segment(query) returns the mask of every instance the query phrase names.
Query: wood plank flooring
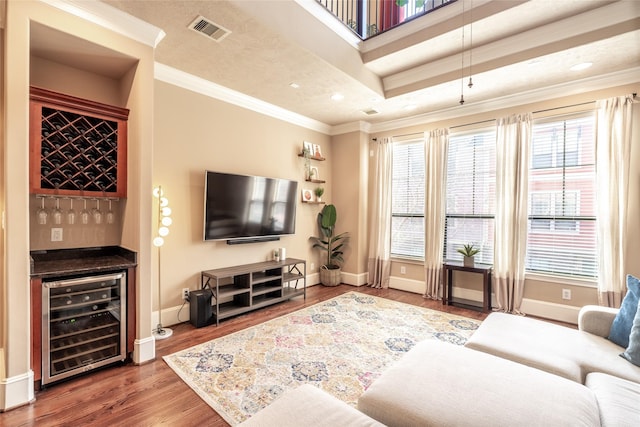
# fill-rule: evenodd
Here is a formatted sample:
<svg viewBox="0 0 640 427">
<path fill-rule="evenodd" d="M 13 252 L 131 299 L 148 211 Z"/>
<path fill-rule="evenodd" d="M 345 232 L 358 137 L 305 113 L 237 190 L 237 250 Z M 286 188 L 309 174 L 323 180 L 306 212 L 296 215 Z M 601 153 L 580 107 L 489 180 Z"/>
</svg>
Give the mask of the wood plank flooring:
<svg viewBox="0 0 640 427">
<path fill-rule="evenodd" d="M 189 388 L 162 360 L 163 356 L 263 322 L 350 291 L 361 292 L 415 305 L 449 312 L 481 320 L 485 318 L 486 314 L 461 308 L 443 306 L 441 302 L 428 300 L 417 294 L 395 290 L 383 290 L 345 285 L 334 287 L 313 286 L 308 289 L 306 301 L 299 298 L 244 315 L 222 321 L 218 328 L 214 325 L 197 329 L 187 322 L 172 326 L 174 336 L 156 343 L 156 359 L 140 366 L 129 364 L 107 368 L 51 386 L 36 393 L 36 401 L 31 404 L 0 414 L 0 426 L 157 426 L 198 426 L 227 427 L 227 423 Z"/>
</svg>

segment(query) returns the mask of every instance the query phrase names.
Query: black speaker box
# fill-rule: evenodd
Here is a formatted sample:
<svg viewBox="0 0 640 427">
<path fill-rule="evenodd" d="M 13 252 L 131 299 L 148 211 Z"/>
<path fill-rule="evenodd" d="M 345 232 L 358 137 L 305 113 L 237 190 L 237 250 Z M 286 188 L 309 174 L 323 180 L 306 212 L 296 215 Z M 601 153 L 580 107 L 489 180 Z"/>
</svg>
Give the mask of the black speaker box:
<svg viewBox="0 0 640 427">
<path fill-rule="evenodd" d="M 208 289 L 192 291 L 189 293 L 190 313 L 190 322 L 194 327 L 198 328 L 210 325 L 215 321 L 212 311 L 211 301 L 212 299 L 212 292 Z"/>
</svg>

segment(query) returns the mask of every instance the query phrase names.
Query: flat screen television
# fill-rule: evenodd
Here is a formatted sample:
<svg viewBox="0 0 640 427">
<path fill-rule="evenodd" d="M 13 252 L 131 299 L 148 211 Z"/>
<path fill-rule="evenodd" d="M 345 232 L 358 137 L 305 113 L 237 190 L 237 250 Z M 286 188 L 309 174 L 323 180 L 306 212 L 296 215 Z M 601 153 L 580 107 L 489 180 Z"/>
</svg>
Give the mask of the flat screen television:
<svg viewBox="0 0 640 427">
<path fill-rule="evenodd" d="M 204 240 L 226 240 L 231 244 L 257 241 L 276 240 L 281 236 L 295 234 L 297 195 L 298 182 L 290 180 L 207 171 L 205 175 L 204 225 Z"/>
</svg>

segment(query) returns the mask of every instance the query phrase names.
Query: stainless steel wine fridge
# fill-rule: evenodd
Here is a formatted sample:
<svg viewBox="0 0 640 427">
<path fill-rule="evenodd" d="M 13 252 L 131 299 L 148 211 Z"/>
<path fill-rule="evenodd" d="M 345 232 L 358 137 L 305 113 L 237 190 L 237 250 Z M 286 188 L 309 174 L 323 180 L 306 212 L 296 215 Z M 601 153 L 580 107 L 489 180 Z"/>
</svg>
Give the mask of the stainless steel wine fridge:
<svg viewBox="0 0 640 427">
<path fill-rule="evenodd" d="M 43 282 L 42 305 L 43 312 L 42 337 L 42 360 L 43 367 L 42 385 L 47 384 L 112 363 L 126 359 L 126 272 L 117 273 Z"/>
</svg>

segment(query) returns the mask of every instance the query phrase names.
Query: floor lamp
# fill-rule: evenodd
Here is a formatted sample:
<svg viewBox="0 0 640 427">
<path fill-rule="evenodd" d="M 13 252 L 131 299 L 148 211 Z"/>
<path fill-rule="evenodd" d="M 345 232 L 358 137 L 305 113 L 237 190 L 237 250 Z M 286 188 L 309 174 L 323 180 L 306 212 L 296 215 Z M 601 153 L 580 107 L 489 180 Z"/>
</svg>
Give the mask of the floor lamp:
<svg viewBox="0 0 640 427">
<path fill-rule="evenodd" d="M 153 332 L 153 335 L 156 340 L 165 339 L 171 336 L 173 332 L 171 329 L 162 327 L 161 312 L 162 312 L 161 295 L 161 248 L 164 243 L 164 239 L 169 233 L 169 227 L 172 223 L 171 215 L 171 211 L 168 200 L 164 195 L 161 185 L 153 189 L 153 194 L 156 199 L 158 199 L 157 224 L 157 234 L 153 240 L 153 245 L 157 247 L 158 259 L 158 323 L 156 328 Z"/>
</svg>

